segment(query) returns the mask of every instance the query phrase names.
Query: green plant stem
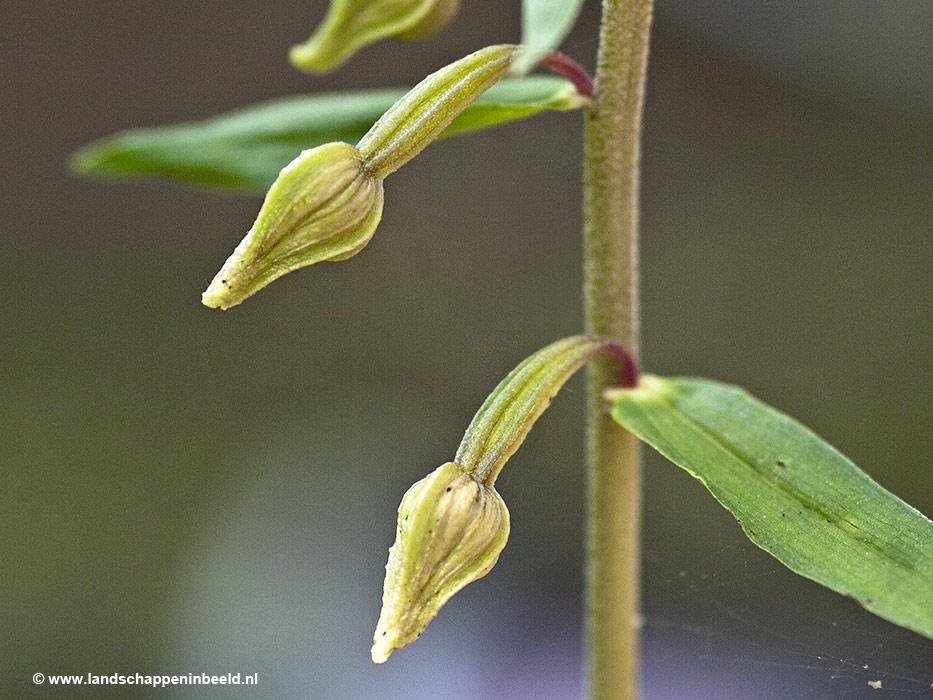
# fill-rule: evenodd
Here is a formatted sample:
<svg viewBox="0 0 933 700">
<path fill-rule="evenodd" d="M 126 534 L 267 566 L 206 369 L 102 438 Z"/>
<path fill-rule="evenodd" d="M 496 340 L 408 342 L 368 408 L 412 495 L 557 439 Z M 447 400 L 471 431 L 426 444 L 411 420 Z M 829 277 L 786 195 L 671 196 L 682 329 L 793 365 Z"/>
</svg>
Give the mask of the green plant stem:
<svg viewBox="0 0 933 700">
<path fill-rule="evenodd" d="M 638 352 L 638 198 L 640 133 L 652 0 L 604 0 L 597 68 L 595 104 L 586 117 L 584 138 L 584 291 L 586 332 L 615 337 L 635 356 Z M 612 382 L 612 363 L 603 359 L 590 365 L 588 377 L 587 436 L 587 522 L 585 552 L 585 656 L 588 700 L 634 700 L 638 693 L 641 461 L 639 441 L 611 420 L 602 393 Z"/>
</svg>

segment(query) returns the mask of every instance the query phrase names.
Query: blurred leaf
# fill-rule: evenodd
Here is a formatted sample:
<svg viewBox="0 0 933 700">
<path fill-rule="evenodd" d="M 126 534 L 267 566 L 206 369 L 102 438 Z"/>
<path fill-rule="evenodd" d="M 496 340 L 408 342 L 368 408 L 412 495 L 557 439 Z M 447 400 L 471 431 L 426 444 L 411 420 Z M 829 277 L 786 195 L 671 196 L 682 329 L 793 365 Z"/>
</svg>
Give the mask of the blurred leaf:
<svg viewBox="0 0 933 700">
<path fill-rule="evenodd" d="M 514 73 L 521 74 L 528 71 L 544 54 L 557 48 L 574 26 L 584 0 L 523 0 L 522 11 L 522 43 L 526 50 L 515 62 Z"/>
<path fill-rule="evenodd" d="M 879 485 L 836 450 L 795 420 L 760 402 L 740 388 L 701 379 L 666 379 L 644 374 L 635 388 L 610 392 L 613 418 L 703 483 L 722 505 L 732 512 L 749 538 L 792 570 L 852 598 L 878 615 L 933 639 L 933 522 Z"/>
<path fill-rule="evenodd" d="M 281 169 L 303 150 L 334 141 L 356 143 L 382 114 L 407 92 L 404 88 L 376 90 L 294 97 L 262 103 L 199 122 L 127 131 L 89 144 L 74 154 L 69 164 L 75 172 L 88 175 L 124 178 L 162 176 L 202 185 L 262 193 L 272 184 Z M 551 76 L 505 79 L 487 91 L 448 126 L 441 137 L 475 130 L 526 117 L 548 109 L 562 110 L 580 107 L 584 103 L 567 80 Z"/>
</svg>

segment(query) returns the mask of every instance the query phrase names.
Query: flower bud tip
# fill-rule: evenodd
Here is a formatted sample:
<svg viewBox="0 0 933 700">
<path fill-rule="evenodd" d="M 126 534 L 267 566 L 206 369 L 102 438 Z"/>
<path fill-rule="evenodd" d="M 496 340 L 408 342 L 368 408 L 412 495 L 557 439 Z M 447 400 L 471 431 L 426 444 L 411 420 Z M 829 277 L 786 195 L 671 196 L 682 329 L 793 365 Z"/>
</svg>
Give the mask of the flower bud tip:
<svg viewBox="0 0 933 700">
<path fill-rule="evenodd" d="M 371 657 L 373 662 L 377 664 L 382 664 L 388 659 L 395 647 L 391 642 L 380 639 L 373 644 L 371 651 Z"/>
<path fill-rule="evenodd" d="M 241 243 L 213 279 L 207 288 L 202 294 L 201 301 L 206 307 L 225 310 L 239 304 L 244 299 L 233 295 L 227 277 L 229 273 L 232 279 L 236 272 L 231 269 L 235 260 L 237 260 L 242 247 Z"/>
</svg>

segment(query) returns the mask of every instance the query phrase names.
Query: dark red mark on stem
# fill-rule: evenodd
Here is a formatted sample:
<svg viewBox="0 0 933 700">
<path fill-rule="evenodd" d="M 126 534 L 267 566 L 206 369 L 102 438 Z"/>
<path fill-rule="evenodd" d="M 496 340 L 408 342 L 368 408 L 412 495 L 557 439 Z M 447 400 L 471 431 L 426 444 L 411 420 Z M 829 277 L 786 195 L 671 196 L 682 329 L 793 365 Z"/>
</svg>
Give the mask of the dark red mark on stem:
<svg viewBox="0 0 933 700">
<path fill-rule="evenodd" d="M 638 382 L 638 371 L 637 366 L 633 358 L 623 346 L 615 341 L 610 341 L 605 348 L 605 353 L 612 356 L 618 364 L 619 368 L 619 386 L 623 388 L 632 388 L 636 386 Z"/>
<path fill-rule="evenodd" d="M 585 97 L 595 97 L 595 87 L 593 79 L 581 65 L 561 52 L 553 51 L 548 53 L 540 60 L 540 64 L 571 81 L 579 94 Z"/>
</svg>

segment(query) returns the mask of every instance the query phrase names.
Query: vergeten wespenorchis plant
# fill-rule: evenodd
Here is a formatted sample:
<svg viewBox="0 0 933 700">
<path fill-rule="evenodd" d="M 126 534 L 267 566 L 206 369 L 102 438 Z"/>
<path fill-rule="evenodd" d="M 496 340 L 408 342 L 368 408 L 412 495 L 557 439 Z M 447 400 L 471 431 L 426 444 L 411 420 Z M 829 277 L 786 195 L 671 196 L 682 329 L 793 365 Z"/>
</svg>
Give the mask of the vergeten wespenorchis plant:
<svg viewBox="0 0 933 700">
<path fill-rule="evenodd" d="M 509 513 L 493 485 L 497 474 L 566 378 L 591 358 L 588 386 L 586 626 L 585 639 L 589 697 L 631 699 L 637 695 L 640 438 L 701 481 L 724 507 L 733 512 L 750 539 L 796 572 L 850 596 L 880 616 L 933 639 L 933 522 L 881 487 L 806 428 L 735 387 L 700 379 L 666 379 L 634 371 L 638 347 L 637 224 L 639 137 L 652 0 L 604 0 L 595 86 L 581 67 L 554 51 L 574 22 L 583 0 L 524 0 L 522 46 L 489 46 L 440 70 L 412 89 L 305 98 L 264 105 L 198 124 L 128 132 L 92 145 L 74 156 L 74 168 L 85 173 L 124 176 L 160 174 L 192 182 L 244 189 L 271 187 L 254 226 L 204 294 L 204 303 L 223 308 L 235 305 L 284 273 L 318 261 L 343 259 L 358 252 L 371 237 L 382 211 L 382 180 L 436 138 L 528 116 L 546 109 L 584 108 L 584 290 L 587 334 L 556 342 L 527 358 L 495 389 L 474 418 L 455 457 L 413 486 L 402 501 L 372 653 L 375 662 L 415 639 L 453 593 L 491 570 L 508 538 Z M 292 61 L 310 70 L 333 69 L 366 43 L 387 36 L 409 37 L 441 28 L 458 3 L 423 0 L 335 0 L 323 25 L 310 41 L 292 50 Z M 522 74 L 538 62 L 568 78 L 505 77 L 508 72 Z"/>
</svg>

